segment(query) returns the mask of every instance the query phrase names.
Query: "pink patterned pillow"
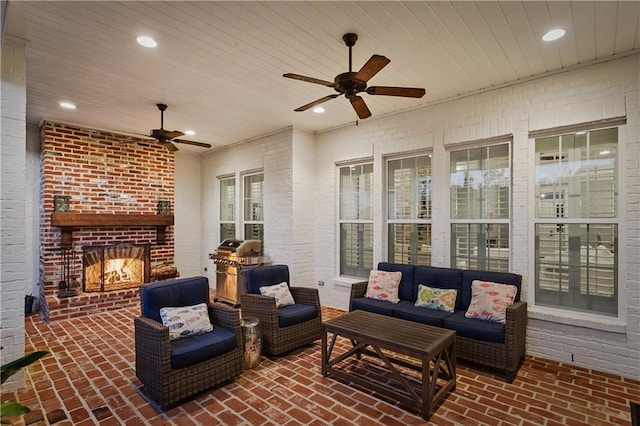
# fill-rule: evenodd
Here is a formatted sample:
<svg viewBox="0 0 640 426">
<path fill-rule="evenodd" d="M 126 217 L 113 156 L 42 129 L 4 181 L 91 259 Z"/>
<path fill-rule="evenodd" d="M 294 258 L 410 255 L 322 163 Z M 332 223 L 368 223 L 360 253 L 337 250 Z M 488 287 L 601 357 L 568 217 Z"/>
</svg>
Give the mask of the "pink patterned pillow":
<svg viewBox="0 0 640 426">
<path fill-rule="evenodd" d="M 392 272 L 375 270 L 371 270 L 365 297 L 368 298 L 385 301 L 393 303 L 399 303 L 398 293 L 398 289 L 402 274 L 399 272 Z"/>
<path fill-rule="evenodd" d="M 465 315 L 468 318 L 475 318 L 504 324 L 506 321 L 506 311 L 507 307 L 513 304 L 517 291 L 517 287 L 513 285 L 502 284 L 485 281 L 472 280 L 472 298 L 468 309 Z"/>
</svg>

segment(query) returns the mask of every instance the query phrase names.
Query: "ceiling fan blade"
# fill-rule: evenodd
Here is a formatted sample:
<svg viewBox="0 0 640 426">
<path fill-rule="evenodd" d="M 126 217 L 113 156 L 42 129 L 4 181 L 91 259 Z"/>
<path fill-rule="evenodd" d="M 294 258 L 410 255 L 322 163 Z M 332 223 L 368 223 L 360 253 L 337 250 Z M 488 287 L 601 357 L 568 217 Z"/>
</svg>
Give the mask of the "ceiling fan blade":
<svg viewBox="0 0 640 426">
<path fill-rule="evenodd" d="M 184 133 L 179 131 L 173 130 L 175 131 L 164 131 L 164 137 L 167 139 L 173 139 L 184 135 Z"/>
<path fill-rule="evenodd" d="M 164 142 L 160 141 L 160 144 L 168 150 L 172 152 L 178 151 L 178 148 L 170 142 Z"/>
<path fill-rule="evenodd" d="M 367 106 L 362 97 L 358 96 L 356 96 L 356 97 L 350 100 L 351 104 L 356 112 L 359 118 L 363 119 L 367 118 L 371 116 L 371 113 Z"/>
<path fill-rule="evenodd" d="M 425 89 L 421 88 L 396 87 L 384 86 L 372 86 L 368 88 L 367 87 L 366 92 L 371 95 L 378 95 L 393 96 L 406 97 L 421 98 L 425 93 Z"/>
<path fill-rule="evenodd" d="M 315 106 L 337 97 L 341 95 L 339 94 L 332 94 L 316 100 L 312 102 L 300 107 L 295 109 L 294 111 L 299 112 L 304 111 Z"/>
<path fill-rule="evenodd" d="M 209 148 L 213 147 L 210 144 L 206 143 L 199 142 L 187 140 L 179 139 L 174 139 L 170 142 L 179 143 L 180 143 L 201 147 L 205 148 Z"/>
<path fill-rule="evenodd" d="M 331 88 L 335 87 L 334 83 L 324 80 L 314 78 L 292 73 L 286 73 L 282 75 L 284 76 L 283 77 L 294 79 L 307 82 L 323 85 Z"/>
<path fill-rule="evenodd" d="M 366 82 L 372 78 L 375 75 L 391 61 L 383 56 L 374 54 L 356 74 L 354 77 L 355 79 Z"/>
</svg>

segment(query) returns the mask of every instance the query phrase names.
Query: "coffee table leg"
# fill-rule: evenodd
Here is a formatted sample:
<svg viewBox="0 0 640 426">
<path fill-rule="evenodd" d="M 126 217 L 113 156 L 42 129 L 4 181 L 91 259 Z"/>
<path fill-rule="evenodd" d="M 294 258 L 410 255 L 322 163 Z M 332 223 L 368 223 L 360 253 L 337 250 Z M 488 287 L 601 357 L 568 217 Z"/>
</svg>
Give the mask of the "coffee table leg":
<svg viewBox="0 0 640 426">
<path fill-rule="evenodd" d="M 430 370 L 430 357 L 428 356 L 422 358 L 422 410 L 421 414 L 423 419 L 428 420 L 430 419 L 431 411 L 432 393 L 431 378 L 432 378 Z"/>
<path fill-rule="evenodd" d="M 322 332 L 322 346 L 321 367 L 321 371 L 323 376 L 326 377 L 327 375 L 328 353 L 327 350 L 327 332 L 326 328 L 323 327 Z"/>
</svg>

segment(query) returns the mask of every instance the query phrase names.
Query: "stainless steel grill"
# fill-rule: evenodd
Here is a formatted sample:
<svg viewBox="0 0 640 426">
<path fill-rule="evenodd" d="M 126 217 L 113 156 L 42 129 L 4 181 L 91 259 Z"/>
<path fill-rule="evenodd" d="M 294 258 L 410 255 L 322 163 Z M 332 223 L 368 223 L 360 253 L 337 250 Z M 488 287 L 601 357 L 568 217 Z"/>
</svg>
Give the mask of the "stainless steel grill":
<svg viewBox="0 0 640 426">
<path fill-rule="evenodd" d="M 222 241 L 214 253 L 208 255 L 216 265 L 216 300 L 226 302 L 235 306 L 239 305 L 239 300 L 241 295 L 247 292 L 245 275 L 247 270 L 254 267 L 271 263 L 269 257 L 261 255 L 261 241 L 257 240 L 244 240 L 227 239 Z"/>
</svg>

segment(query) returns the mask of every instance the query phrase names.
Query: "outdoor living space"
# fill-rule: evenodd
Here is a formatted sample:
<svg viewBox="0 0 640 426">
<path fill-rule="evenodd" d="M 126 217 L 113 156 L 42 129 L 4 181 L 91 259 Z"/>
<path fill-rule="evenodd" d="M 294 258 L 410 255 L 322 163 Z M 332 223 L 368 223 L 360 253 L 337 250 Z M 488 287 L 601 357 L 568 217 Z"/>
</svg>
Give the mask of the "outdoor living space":
<svg viewBox="0 0 640 426">
<path fill-rule="evenodd" d="M 432 424 L 437 425 L 543 425 L 630 425 L 629 399 L 640 394 L 640 382 L 528 355 L 514 382 L 508 385 L 500 376 L 462 364 L 457 365 L 457 387 L 436 410 L 427 424 L 418 412 L 365 389 L 322 376 L 320 341 L 290 352 L 281 357 L 270 358 L 263 355 L 260 365 L 243 373 L 236 380 L 208 390 L 166 411 L 159 411 L 145 399 L 139 390 L 140 383 L 135 374 L 133 318 L 139 315 L 139 308 L 125 308 L 75 319 L 61 320 L 46 325 L 37 314 L 26 318 L 26 351 L 49 350 L 50 354 L 25 370 L 25 387 L 14 393 L 3 396 L 3 400 L 14 397 L 33 411 L 13 424 L 54 425 L 238 425 L 242 424 L 271 425 L 369 425 L 373 424 L 396 425 Z M 327 320 L 346 313 L 335 308 L 323 308 L 323 319 Z M 367 356 L 373 374 L 378 364 Z M 350 346 L 347 341 L 339 341 L 337 345 Z"/>
<path fill-rule="evenodd" d="M 42 425 L 243 424 L 630 425 L 640 387 L 640 1 L 506 1 L 13 1 L 1 2 L 0 179 L 0 362 L 4 366 L 38 350 L 50 353 L 2 382 L 2 402 L 16 400 L 33 410 L 13 423 Z M 243 316 L 260 320 L 263 343 L 260 365 L 243 370 Z M 196 307 L 207 328 L 179 330 L 173 343 L 158 311 Z M 406 322 L 399 334 L 379 317 L 375 322 L 338 320 L 366 307 Z M 323 369 L 322 330 L 339 331 L 326 366 L 345 368 L 345 377 Z M 379 271 L 395 273 L 397 295 L 381 285 L 377 293 L 367 291 Z M 295 289 L 285 307 L 262 292 L 264 286 Z M 405 365 L 385 371 L 394 356 L 434 373 L 427 381 Z M 163 305 L 145 302 L 145 289 L 165 286 Z M 168 279 L 199 281 L 194 294 L 169 286 Z M 393 395 L 407 390 L 421 410 Z M 394 352 L 377 358 L 359 349 Z M 380 382 L 394 389 L 386 395 L 374 386 Z M 286 276 L 264 272 L 266 268 L 286 269 Z M 369 387 L 352 379 L 362 372 Z"/>
</svg>

